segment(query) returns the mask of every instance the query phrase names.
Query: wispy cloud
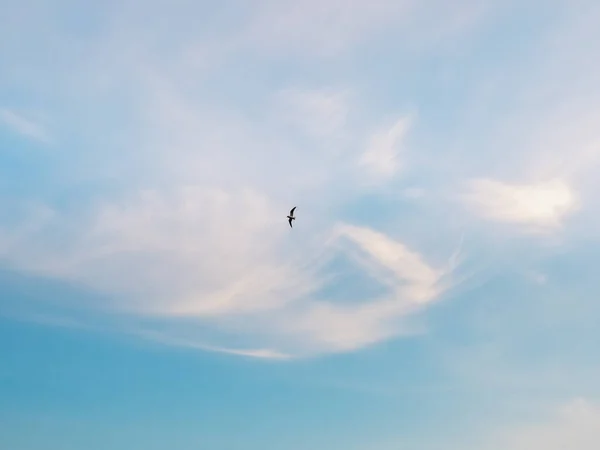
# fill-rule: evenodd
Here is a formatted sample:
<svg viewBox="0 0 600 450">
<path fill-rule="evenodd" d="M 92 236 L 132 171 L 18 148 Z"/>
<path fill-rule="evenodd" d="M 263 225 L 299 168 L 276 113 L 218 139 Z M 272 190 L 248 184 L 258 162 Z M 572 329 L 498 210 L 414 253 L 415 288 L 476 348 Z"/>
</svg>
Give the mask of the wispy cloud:
<svg viewBox="0 0 600 450">
<path fill-rule="evenodd" d="M 286 333 L 297 334 L 297 342 L 303 344 L 302 352 L 316 353 L 354 350 L 411 331 L 402 327 L 401 319 L 421 309 L 429 303 L 441 297 L 452 284 L 452 272 L 448 267 L 436 269 L 429 265 L 419 253 L 409 250 L 405 244 L 394 240 L 382 233 L 366 228 L 341 223 L 335 230 L 329 243 L 365 270 L 369 277 L 386 289 L 380 298 L 363 298 L 359 303 L 346 303 L 337 299 L 309 300 L 290 308 L 291 316 L 284 322 Z M 314 297 L 318 298 L 318 292 Z"/>
<path fill-rule="evenodd" d="M 131 334 L 148 339 L 161 344 L 179 347 L 184 347 L 211 352 L 223 353 L 232 355 L 269 360 L 287 360 L 292 357 L 287 354 L 266 348 L 247 349 L 213 346 L 195 341 L 177 338 L 171 335 L 155 331 L 147 330 L 128 330 Z"/>
<path fill-rule="evenodd" d="M 403 333 L 400 319 L 417 311 L 444 293 L 450 286 L 451 270 L 435 269 L 426 263 L 423 256 L 379 232 L 342 223 L 326 240 L 319 240 L 320 232 L 304 250 L 296 249 L 300 256 L 288 261 L 279 250 L 285 229 L 267 204 L 260 207 L 261 198 L 230 196 L 224 193 L 192 191 L 174 203 L 148 192 L 140 205 L 120 209 L 108 208 L 71 237 L 70 243 L 58 251 L 42 245 L 57 230 L 61 235 L 68 224 L 56 216 L 5 255 L 22 268 L 79 282 L 119 299 L 113 304 L 89 305 L 96 308 L 154 318 L 171 330 L 159 336 L 150 329 L 143 336 L 158 336 L 161 341 L 209 349 L 228 348 L 207 345 L 203 335 L 176 325 L 181 320 L 210 323 L 238 337 L 271 349 L 272 355 L 307 355 L 358 349 Z M 355 304 L 345 304 L 337 298 L 321 297 L 320 293 L 331 281 L 326 266 L 311 264 L 313 249 L 324 248 L 326 260 L 338 254 L 353 261 L 387 292 L 380 298 L 365 297 Z M 263 352 L 228 350 L 228 352 L 266 357 Z M 248 211 L 245 223 L 236 222 L 239 209 Z"/>
<path fill-rule="evenodd" d="M 358 349 L 404 332 L 399 320 L 445 292 L 439 282 L 442 274 L 429 267 L 418 253 L 374 230 L 346 225 L 337 228 L 327 208 L 336 208 L 353 197 L 351 186 L 365 174 L 344 168 L 353 168 L 367 138 L 343 139 L 347 135 L 359 136 L 373 118 L 362 118 L 363 126 L 354 131 L 346 119 L 351 115 L 360 119 L 360 107 L 346 90 L 327 87 L 309 90 L 292 87 L 275 91 L 259 118 L 199 107 L 159 71 L 143 71 L 140 85 L 146 89 L 141 105 L 141 126 L 133 128 L 132 135 L 138 144 L 127 156 L 128 164 L 144 168 L 144 182 L 157 188 L 130 186 L 119 195 L 89 204 L 85 209 L 67 212 L 51 207 L 43 217 L 31 212 L 16 228 L 4 229 L 4 236 L 10 237 L 2 255 L 21 269 L 81 283 L 114 299 L 89 308 L 159 321 L 166 330 L 158 337 L 153 326 L 143 328 L 142 335 L 188 346 L 262 356 L 267 351 L 233 350 L 243 346 L 229 344 L 243 340 L 249 348 L 270 349 L 268 355 L 307 355 Z M 367 270 L 388 294 L 383 298 L 363 297 L 358 305 L 344 305 L 344 300 L 320 295 L 332 278 L 326 262 L 337 255 L 352 259 L 356 255 L 356 264 Z M 282 220 L 294 201 L 304 224 L 291 233 Z M 335 142 L 339 151 L 329 152 L 319 148 L 300 151 L 307 141 L 319 143 Z M 203 328 L 179 327 L 180 321 L 193 321 Z M 291 123 L 297 130 L 291 134 L 280 131 Z M 201 329 L 212 329 L 210 336 Z"/>
<path fill-rule="evenodd" d="M 380 102 L 366 86 L 385 81 L 389 75 L 376 66 L 366 67 L 351 59 L 353 51 L 369 52 L 367 40 L 390 33 L 385 49 L 403 61 L 419 57 L 406 51 L 407 45 L 444 44 L 449 33 L 457 37 L 476 20 L 479 2 L 464 1 L 450 7 L 439 1 L 342 1 L 278 2 L 268 0 L 246 8 L 218 9 L 214 22 L 198 27 L 197 18 L 209 17 L 201 4 L 185 2 L 173 8 L 159 2 L 131 2 L 112 12 L 94 33 L 78 35 L 83 52 L 71 52 L 70 34 L 53 22 L 43 28 L 61 50 L 52 54 L 74 54 L 73 61 L 56 61 L 55 71 L 33 81 L 40 98 L 67 99 L 53 114 L 77 134 L 77 146 L 66 148 L 60 169 L 51 174 L 78 192 L 83 179 L 98 187 L 98 191 L 72 203 L 51 202 L 27 219 L 2 222 L 3 258 L 20 268 L 77 282 L 110 295 L 114 300 L 101 306 L 115 313 L 170 322 L 168 338 L 203 346 L 204 335 L 196 330 L 180 332 L 175 325 L 187 320 L 221 332 L 214 348 L 256 348 L 290 355 L 353 350 L 404 333 L 400 320 L 439 299 L 453 286 L 451 269 L 432 263 L 430 240 L 413 238 L 405 229 L 393 230 L 385 219 L 365 210 L 360 218 L 342 218 L 352 204 L 362 199 L 364 184 L 399 179 L 413 152 L 432 152 L 420 161 L 437 160 L 446 177 L 445 192 L 473 177 L 465 199 L 477 214 L 490 220 L 547 230 L 556 230 L 579 205 L 579 187 L 563 175 L 546 183 L 512 184 L 499 177 L 479 178 L 491 161 L 489 155 L 452 153 L 452 147 L 422 135 L 445 136 L 431 129 L 432 111 L 446 106 L 430 99 L 407 99 L 407 103 L 425 107 L 417 128 L 411 117 L 399 115 L 396 99 L 379 111 Z M 335 271 L 327 264 L 337 256 L 370 276 L 385 294 L 365 296 L 355 303 L 323 294 Z M 397 186 L 420 212 L 446 208 L 430 186 L 431 172 L 415 164 L 410 183 L 419 189 Z M 399 86 L 407 82 L 416 93 L 446 85 L 437 78 L 425 82 L 412 71 L 401 83 L 394 74 L 389 98 L 408 96 Z M 432 216 L 412 222 L 436 243 L 454 238 L 439 222 L 428 223 Z M 44 130 L 5 109 L 1 118 L 23 133 L 43 139 Z M 34 58 L 12 60 L 27 81 L 40 71 L 40 63 Z M 0 17 L 8 45 L 27 36 Z M 286 227 L 285 213 L 298 204 L 298 226 L 292 231 Z M 460 157 L 460 168 L 471 167 L 467 178 L 447 161 Z M 455 131 L 465 141 L 471 140 L 472 130 L 466 126 Z M 150 17 L 168 17 L 171 26 L 160 26 Z M 406 73 L 404 65 L 389 66 L 392 74 Z M 437 48 L 436 61 L 454 57 Z M 242 336 L 249 346 L 229 344 Z M 139 16 L 141 3 L 153 13 Z M 457 73 L 447 64 L 449 81 Z M 365 84 L 365 74 L 380 81 Z M 510 169 L 523 164 L 516 156 Z M 111 181 L 117 168 L 120 184 Z M 416 144 L 407 147 L 408 132 Z M 37 49 L 47 55 L 45 44 Z M 351 67 L 368 70 L 361 74 Z M 540 131 L 548 120 L 540 120 Z"/>
<path fill-rule="evenodd" d="M 362 155 L 358 163 L 367 169 L 372 177 L 385 180 L 394 176 L 401 168 L 400 153 L 402 149 L 404 139 L 412 124 L 412 119 L 409 117 L 404 117 L 397 120 L 391 127 L 377 132 L 370 138 L 367 149 Z"/>
<path fill-rule="evenodd" d="M 284 354 L 305 355 L 358 349 L 403 333 L 401 319 L 441 297 L 448 288 L 451 272 L 433 268 L 417 249 L 378 230 L 377 219 L 368 226 L 340 225 L 334 214 L 354 199 L 363 181 L 389 179 L 400 172 L 404 139 L 411 122 L 409 117 L 399 117 L 390 124 L 364 108 L 366 101 L 349 82 L 303 83 L 283 82 L 260 98 L 227 99 L 228 94 L 215 94 L 194 76 L 201 69 L 204 78 L 236 60 L 236 53 L 251 46 L 274 57 L 281 50 L 331 57 L 395 24 L 406 24 L 412 14 L 422 15 L 425 10 L 414 2 L 359 2 L 351 6 L 336 0 L 306 4 L 267 1 L 241 15 L 242 24 L 215 41 L 199 38 L 183 19 L 192 14 L 176 8 L 167 14 L 183 22 L 176 35 L 140 23 L 134 9 L 124 8 L 106 32 L 90 38 L 88 57 L 74 65 L 70 92 L 75 89 L 83 95 L 60 112 L 65 120 L 93 122 L 93 134 L 82 133 L 84 142 L 102 148 L 102 157 L 93 168 L 79 152 L 73 151 L 72 167 L 88 166 L 86 176 L 96 179 L 116 165 L 134 176 L 120 192 L 98 197 L 76 211 L 49 206 L 50 215 L 25 219 L 15 228 L 5 227 L 5 236 L 12 236 L 3 256 L 21 269 L 74 281 L 106 294 L 114 301 L 89 307 L 160 321 L 168 331 L 161 339 L 207 347 L 205 342 L 219 342 L 210 348 L 258 348 Z M 335 257 L 346 258 L 373 279 L 385 293 L 378 297 L 366 295 L 356 304 L 322 294 L 333 276 L 326 262 Z M 105 129 L 106 116 L 95 111 L 108 110 L 128 111 L 121 120 L 118 144 L 104 137 L 115 129 Z M 280 215 L 298 203 L 301 225 L 291 235 Z M 186 320 L 211 329 L 219 337 L 207 341 L 205 332 L 177 325 Z M 190 66 L 190 60 L 201 54 L 210 56 L 216 67 Z M 158 4 L 152 5 L 156 14 L 164 9 Z M 78 116 L 82 110 L 91 111 L 84 119 Z M 242 339 L 246 345 L 229 345 Z M 153 45 L 161 41 L 162 53 Z M 271 71 L 270 59 L 263 69 Z"/>
<path fill-rule="evenodd" d="M 293 88 L 276 91 L 273 102 L 266 102 L 266 121 L 235 114 L 217 118 L 188 100 L 178 88 L 154 72 L 144 72 L 143 79 L 149 89 L 143 100 L 144 124 L 134 137 L 152 153 L 132 151 L 130 161 L 144 166 L 146 183 L 167 182 L 160 188 L 130 187 L 115 199 L 106 199 L 71 213 L 55 210 L 40 219 L 33 214 L 19 225 L 22 237 L 12 238 L 3 255 L 19 268 L 82 283 L 115 299 L 100 306 L 117 314 L 131 314 L 163 321 L 170 331 L 164 339 L 206 347 L 203 333 L 177 331 L 176 321 L 191 320 L 206 324 L 230 336 L 245 337 L 254 348 L 270 348 L 274 353 L 304 355 L 357 349 L 403 332 L 398 320 L 444 292 L 438 282 L 441 275 L 423 263 L 423 257 L 375 230 L 346 226 L 336 229 L 327 209 L 343 204 L 353 195 L 350 186 L 364 174 L 343 168 L 354 164 L 366 139 L 339 141 L 341 152 L 299 151 L 304 142 L 295 135 L 305 136 L 311 141 L 329 142 L 350 133 L 346 118 L 358 105 L 348 103 L 346 91 L 335 89 L 300 90 Z M 333 232 L 334 240 L 354 242 L 362 254 L 356 262 L 368 269 L 389 293 L 384 299 L 365 297 L 358 306 L 336 304 L 340 300 L 319 296 L 330 276 L 321 264 L 314 264 L 315 260 L 355 251 L 346 246 L 327 246 Z M 294 201 L 304 224 L 292 235 L 280 216 Z M 292 119 L 299 131 L 291 136 L 279 132 Z M 286 102 L 291 114 L 271 114 L 281 110 L 281 102 Z M 230 348 L 225 338 L 212 348 Z M 332 186 L 337 197 L 325 195 Z M 285 170 L 280 170 L 278 161 L 285 162 Z M 11 236 L 13 230 L 5 229 L 5 236 Z M 316 176 L 317 183 L 306 182 Z M 203 182 L 193 181 L 201 175 Z"/>
<path fill-rule="evenodd" d="M 553 180 L 545 183 L 529 184 L 511 184 L 489 179 L 472 180 L 469 191 L 465 196 L 466 201 L 475 211 L 486 219 L 526 226 L 533 230 L 555 229 L 560 226 L 564 218 L 579 207 L 578 199 L 570 186 L 561 180 Z"/>
<path fill-rule="evenodd" d="M 51 139 L 49 134 L 46 129 L 39 124 L 31 120 L 26 118 L 12 110 L 6 109 L 0 109 L 0 121 L 2 123 L 13 131 L 23 136 L 40 142 L 46 144 L 51 143 Z"/>
</svg>

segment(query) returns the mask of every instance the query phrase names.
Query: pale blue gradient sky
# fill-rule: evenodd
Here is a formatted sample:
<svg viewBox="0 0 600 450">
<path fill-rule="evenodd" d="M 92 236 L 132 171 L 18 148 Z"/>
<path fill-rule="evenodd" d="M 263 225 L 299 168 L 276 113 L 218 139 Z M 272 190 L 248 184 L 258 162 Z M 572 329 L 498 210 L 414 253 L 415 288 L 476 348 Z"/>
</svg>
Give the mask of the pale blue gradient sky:
<svg viewBox="0 0 600 450">
<path fill-rule="evenodd" d="M 410 0 L 340 1 L 174 2 L 132 0 L 91 5 L 76 1 L 0 0 L 0 443 L 2 449 L 307 449 L 394 450 L 398 449 L 593 450 L 600 440 L 600 319 L 598 265 L 600 261 L 600 205 L 597 199 L 600 131 L 600 7 L 594 0 L 531 2 Z M 284 216 L 297 204 L 295 228 L 290 230 Z"/>
</svg>

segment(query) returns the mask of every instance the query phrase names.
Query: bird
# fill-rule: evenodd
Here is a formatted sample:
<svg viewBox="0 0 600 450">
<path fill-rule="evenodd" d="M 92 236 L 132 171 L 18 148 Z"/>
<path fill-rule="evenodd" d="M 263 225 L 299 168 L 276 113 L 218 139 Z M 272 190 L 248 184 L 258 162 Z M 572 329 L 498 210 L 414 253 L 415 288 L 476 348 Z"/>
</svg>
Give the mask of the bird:
<svg viewBox="0 0 600 450">
<path fill-rule="evenodd" d="M 292 223 L 292 221 L 296 219 L 294 216 L 294 212 L 296 208 L 296 206 L 295 206 L 291 209 L 290 213 L 291 214 L 287 216 L 290 227 L 293 228 Z"/>
</svg>

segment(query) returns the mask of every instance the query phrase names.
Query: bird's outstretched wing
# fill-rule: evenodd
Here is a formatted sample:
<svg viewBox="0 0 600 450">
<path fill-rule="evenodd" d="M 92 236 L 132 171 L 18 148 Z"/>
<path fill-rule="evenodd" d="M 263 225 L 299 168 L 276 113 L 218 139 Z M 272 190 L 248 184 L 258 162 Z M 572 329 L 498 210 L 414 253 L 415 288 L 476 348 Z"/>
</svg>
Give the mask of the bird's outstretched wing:
<svg viewBox="0 0 600 450">
<path fill-rule="evenodd" d="M 290 214 L 290 216 L 293 216 L 294 214 L 294 212 L 296 208 L 296 206 L 295 206 L 291 209 Z"/>
<path fill-rule="evenodd" d="M 292 227 L 293 229 L 292 222 L 292 218 L 289 218 L 288 220 L 290 227 Z"/>
</svg>

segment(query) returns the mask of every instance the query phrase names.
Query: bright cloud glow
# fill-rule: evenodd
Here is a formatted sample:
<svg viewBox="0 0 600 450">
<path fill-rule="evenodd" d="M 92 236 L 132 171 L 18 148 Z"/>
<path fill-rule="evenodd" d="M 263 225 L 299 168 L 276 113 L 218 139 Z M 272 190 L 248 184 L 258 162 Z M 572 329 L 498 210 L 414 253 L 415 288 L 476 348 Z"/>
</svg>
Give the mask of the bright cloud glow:
<svg viewBox="0 0 600 450">
<path fill-rule="evenodd" d="M 568 213 L 573 212 L 578 206 L 577 197 L 570 187 L 563 181 L 555 180 L 549 182 L 529 185 L 521 185 L 509 184 L 494 180 L 484 179 L 471 182 L 470 191 L 466 199 L 476 210 L 480 214 L 487 219 L 521 225 L 531 225 L 539 227 L 555 228 L 561 225 L 562 221 Z"/>
</svg>

